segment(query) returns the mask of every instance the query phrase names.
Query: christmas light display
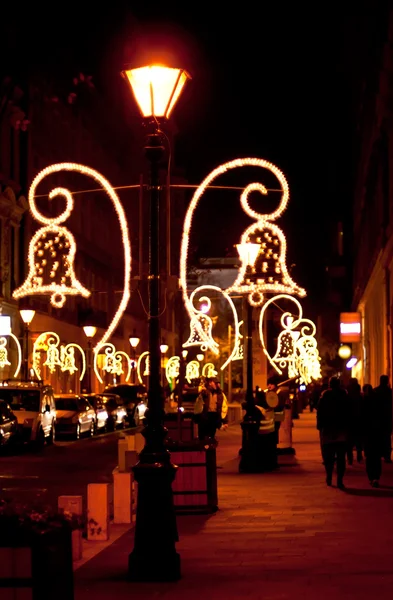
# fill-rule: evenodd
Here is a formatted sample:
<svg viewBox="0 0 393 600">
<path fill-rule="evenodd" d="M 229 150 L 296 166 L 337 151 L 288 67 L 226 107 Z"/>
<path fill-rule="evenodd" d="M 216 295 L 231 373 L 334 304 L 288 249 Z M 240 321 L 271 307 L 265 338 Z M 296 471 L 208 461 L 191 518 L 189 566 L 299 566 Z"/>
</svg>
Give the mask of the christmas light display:
<svg viewBox="0 0 393 600">
<path fill-rule="evenodd" d="M 104 382 L 99 372 L 98 363 L 98 357 L 101 351 L 104 350 L 104 358 L 102 368 L 103 370 L 116 376 L 121 376 L 124 372 L 123 365 L 123 361 L 125 361 L 127 366 L 125 381 L 128 382 L 130 378 L 132 367 L 132 363 L 131 359 L 126 352 L 120 350 L 116 350 L 116 347 L 111 343 L 107 342 L 94 350 L 94 355 L 93 366 L 96 376 L 100 383 Z"/>
<path fill-rule="evenodd" d="M 244 349 L 242 341 L 243 337 L 244 336 L 240 333 L 240 329 L 244 322 L 245 321 L 240 321 L 238 324 L 238 331 L 237 335 L 235 339 L 235 348 L 233 352 L 233 354 L 232 361 L 241 360 L 243 360 L 244 356 Z"/>
<path fill-rule="evenodd" d="M 172 380 L 176 380 L 179 376 L 180 370 L 180 357 L 178 356 L 173 356 L 168 359 L 165 369 L 166 378 L 169 384 L 171 384 Z"/>
<path fill-rule="evenodd" d="M 185 377 L 189 384 L 191 384 L 193 380 L 198 379 L 199 379 L 200 375 L 200 364 L 197 360 L 193 360 L 186 364 L 186 373 Z"/>
<path fill-rule="evenodd" d="M 82 381 L 86 371 L 86 360 L 85 353 L 81 346 L 75 343 L 69 343 L 65 345 L 60 345 L 60 339 L 57 333 L 51 331 L 47 331 L 40 334 L 34 342 L 33 347 L 32 367 L 37 378 L 41 380 L 41 352 L 46 352 L 45 360 L 42 364 L 47 367 L 51 373 L 55 372 L 58 366 L 62 372 L 68 372 L 72 374 L 79 370 L 76 364 L 75 349 L 80 355 L 82 366 L 79 375 L 79 380 Z"/>
<path fill-rule="evenodd" d="M 7 337 L 11 338 L 15 342 L 17 349 L 17 361 L 13 377 L 16 378 L 19 374 L 22 362 L 22 351 L 20 343 L 17 337 L 9 330 L 8 332 L 3 334 L 0 338 L 0 370 L 2 370 L 6 367 L 12 366 L 8 358 Z"/>
<path fill-rule="evenodd" d="M 137 363 L 137 373 L 138 381 L 142 384 L 143 384 L 142 373 L 142 366 L 144 362 L 144 365 L 143 376 L 149 376 L 150 372 L 149 367 L 150 369 L 149 352 L 150 351 L 144 351 L 139 357 Z"/>
<path fill-rule="evenodd" d="M 270 363 L 281 376 L 286 368 L 288 378 L 297 378 L 300 383 L 308 384 L 314 379 L 319 379 L 321 375 L 319 354 L 315 337 L 316 329 L 314 322 L 303 317 L 303 310 L 299 301 L 295 298 L 286 294 L 280 294 L 266 301 L 261 310 L 259 322 L 259 331 L 262 347 Z M 292 301 L 297 306 L 298 314 L 295 318 L 290 312 L 284 310 L 280 320 L 282 329 L 277 338 L 277 346 L 275 354 L 271 357 L 266 347 L 264 338 L 263 323 L 265 313 L 270 304 L 276 304 L 280 300 Z"/>
<path fill-rule="evenodd" d="M 207 363 L 203 366 L 202 371 L 202 376 L 208 378 L 212 377 L 216 377 L 218 373 L 217 372 L 213 363 Z"/>
<path fill-rule="evenodd" d="M 39 294 L 50 295 L 50 300 L 53 306 L 61 308 L 64 304 L 68 295 L 81 295 L 87 298 L 91 293 L 77 280 L 74 270 L 74 262 L 76 251 L 76 245 L 74 237 L 68 229 L 60 225 L 71 215 L 73 208 L 73 199 L 70 191 L 62 187 L 57 187 L 49 193 L 49 200 L 59 195 L 64 197 L 66 201 L 66 208 L 59 216 L 52 218 L 46 217 L 36 207 L 36 188 L 46 176 L 62 171 L 77 172 L 92 178 L 100 184 L 111 200 L 119 219 L 124 253 L 124 282 L 123 293 L 120 303 L 112 320 L 102 337 L 97 343 L 97 349 L 108 340 L 118 325 L 119 321 L 127 307 L 130 296 L 131 254 L 127 222 L 123 208 L 115 191 L 106 179 L 95 170 L 83 165 L 72 163 L 58 163 L 45 168 L 34 179 L 29 190 L 29 198 L 30 210 L 34 218 L 45 226 L 39 229 L 30 241 L 28 257 L 29 273 L 23 285 L 16 289 L 13 294 L 14 299 Z"/>
</svg>

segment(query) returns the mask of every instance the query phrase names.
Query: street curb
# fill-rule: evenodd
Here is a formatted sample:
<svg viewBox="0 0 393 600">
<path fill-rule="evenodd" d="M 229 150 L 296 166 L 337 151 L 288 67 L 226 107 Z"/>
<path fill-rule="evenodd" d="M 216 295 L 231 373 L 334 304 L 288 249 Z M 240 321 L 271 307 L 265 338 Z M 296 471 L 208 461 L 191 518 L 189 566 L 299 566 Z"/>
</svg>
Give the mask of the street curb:
<svg viewBox="0 0 393 600">
<path fill-rule="evenodd" d="M 134 528 L 134 524 L 111 524 L 110 529 L 110 539 L 105 541 L 90 541 L 83 538 L 82 545 L 82 554 L 83 558 L 73 563 L 73 570 L 75 571 L 81 567 L 100 553 L 119 539 L 120 537 Z"/>
</svg>

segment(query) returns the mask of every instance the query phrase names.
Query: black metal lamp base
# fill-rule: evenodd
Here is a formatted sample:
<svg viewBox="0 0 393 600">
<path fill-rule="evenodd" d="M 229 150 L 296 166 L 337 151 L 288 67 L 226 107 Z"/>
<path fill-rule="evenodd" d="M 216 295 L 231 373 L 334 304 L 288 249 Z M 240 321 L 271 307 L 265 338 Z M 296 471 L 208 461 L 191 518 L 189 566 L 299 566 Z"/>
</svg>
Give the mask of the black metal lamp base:
<svg viewBox="0 0 393 600">
<path fill-rule="evenodd" d="M 177 467 L 170 463 L 168 452 L 147 455 L 143 456 L 143 450 L 140 459 L 145 461 L 138 463 L 133 469 L 138 486 L 138 498 L 134 548 L 129 557 L 129 578 L 133 581 L 175 581 L 181 578 L 180 556 L 176 551 L 175 545 L 178 540 L 178 536 L 171 483 L 174 479 Z"/>
</svg>

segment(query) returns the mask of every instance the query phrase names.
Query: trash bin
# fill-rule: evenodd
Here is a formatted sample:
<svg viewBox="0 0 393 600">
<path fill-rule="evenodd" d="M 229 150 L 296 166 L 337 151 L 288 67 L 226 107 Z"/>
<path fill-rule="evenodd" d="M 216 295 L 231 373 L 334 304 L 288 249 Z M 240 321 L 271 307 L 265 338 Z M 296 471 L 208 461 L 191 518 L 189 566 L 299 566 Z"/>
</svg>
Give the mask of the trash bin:
<svg viewBox="0 0 393 600">
<path fill-rule="evenodd" d="M 274 418 L 261 421 L 258 433 L 257 444 L 257 461 L 260 472 L 270 471 L 278 468 L 277 455 L 277 438 L 275 428 Z"/>
<path fill-rule="evenodd" d="M 197 426 L 194 420 L 194 415 L 191 413 L 183 412 L 179 412 L 169 413 L 165 414 L 164 421 L 164 425 L 168 430 L 167 440 L 169 443 L 174 442 L 190 442 L 198 437 L 197 432 Z"/>
<path fill-rule="evenodd" d="M 172 463 L 178 466 L 177 474 L 172 486 L 176 514 L 195 514 L 212 513 L 218 510 L 217 477 L 216 452 L 216 445 L 196 440 L 190 443 L 184 443 L 178 442 L 169 448 Z"/>
</svg>

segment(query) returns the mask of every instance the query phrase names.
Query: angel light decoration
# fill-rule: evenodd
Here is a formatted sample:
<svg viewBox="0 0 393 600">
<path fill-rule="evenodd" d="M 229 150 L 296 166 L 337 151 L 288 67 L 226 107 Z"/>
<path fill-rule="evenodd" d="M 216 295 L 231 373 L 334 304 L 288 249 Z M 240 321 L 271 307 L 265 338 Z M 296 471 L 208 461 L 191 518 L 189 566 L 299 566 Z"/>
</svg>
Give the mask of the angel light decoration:
<svg viewBox="0 0 393 600">
<path fill-rule="evenodd" d="M 130 378 L 132 367 L 132 363 L 131 359 L 127 353 L 120 350 L 116 350 L 116 347 L 111 343 L 107 342 L 94 351 L 94 356 L 93 365 L 94 371 L 99 382 L 103 384 L 103 380 L 100 374 L 98 366 L 98 356 L 100 355 L 100 351 L 104 349 L 102 370 L 117 376 L 124 374 L 123 363 L 124 361 L 126 365 L 126 372 L 125 381 L 128 382 Z"/>
<path fill-rule="evenodd" d="M 41 365 L 47 367 L 52 375 L 58 366 L 62 372 L 69 372 L 71 375 L 79 371 L 79 380 L 82 381 L 86 371 L 86 359 L 85 354 L 81 346 L 75 343 L 60 344 L 60 339 L 57 333 L 51 331 L 47 331 L 40 334 L 34 342 L 33 346 L 32 367 L 37 378 L 42 380 L 41 369 Z M 77 350 L 79 355 L 81 368 L 76 365 L 76 359 L 75 350 Z M 42 351 L 45 353 L 43 363 L 41 356 Z"/>
</svg>

